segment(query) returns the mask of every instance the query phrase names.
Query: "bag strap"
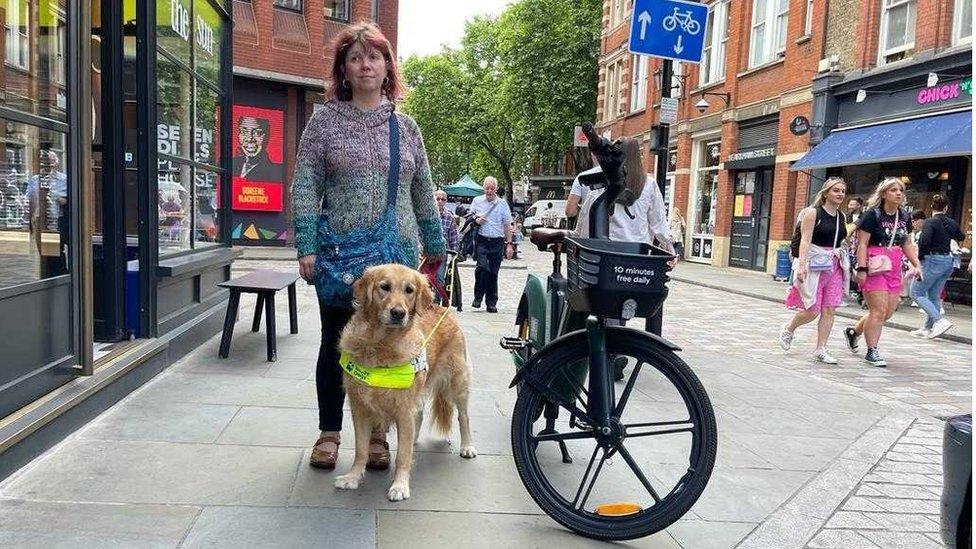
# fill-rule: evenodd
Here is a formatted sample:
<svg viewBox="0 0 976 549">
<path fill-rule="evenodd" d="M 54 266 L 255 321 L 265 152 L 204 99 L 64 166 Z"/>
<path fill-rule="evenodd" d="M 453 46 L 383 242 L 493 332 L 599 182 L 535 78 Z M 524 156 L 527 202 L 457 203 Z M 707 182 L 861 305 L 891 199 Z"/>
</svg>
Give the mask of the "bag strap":
<svg viewBox="0 0 976 549">
<path fill-rule="evenodd" d="M 396 209 L 399 181 L 400 155 L 399 138 L 399 129 L 396 112 L 392 111 L 389 118 L 389 149 L 390 163 L 388 179 L 388 192 L 387 209 Z"/>
<path fill-rule="evenodd" d="M 889 241 L 887 248 L 891 248 L 893 245 L 893 243 L 898 226 L 900 210 L 900 206 L 896 211 L 894 223 Z M 879 218 L 879 224 L 880 222 L 880 215 L 883 210 L 883 206 L 878 208 Z"/>
<path fill-rule="evenodd" d="M 838 210 L 835 217 L 836 221 L 835 234 L 834 238 L 832 242 L 833 242 L 832 248 L 837 248 L 839 243 L 838 242 L 840 222 L 840 218 L 843 213 Z"/>
</svg>

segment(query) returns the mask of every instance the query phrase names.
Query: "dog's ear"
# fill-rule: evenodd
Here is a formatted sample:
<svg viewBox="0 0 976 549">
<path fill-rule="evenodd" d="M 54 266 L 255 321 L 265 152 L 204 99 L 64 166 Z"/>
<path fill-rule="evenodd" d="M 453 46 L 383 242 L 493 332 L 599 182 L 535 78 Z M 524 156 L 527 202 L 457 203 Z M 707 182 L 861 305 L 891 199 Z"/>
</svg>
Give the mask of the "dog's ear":
<svg viewBox="0 0 976 549">
<path fill-rule="evenodd" d="M 417 294 L 414 303 L 414 315 L 428 310 L 433 305 L 434 295 L 427 277 L 417 271 L 415 277 L 417 288 Z"/>
<path fill-rule="evenodd" d="M 358 310 L 367 302 L 368 296 L 372 294 L 373 288 L 373 283 L 371 274 L 372 268 L 365 271 L 361 277 L 354 282 L 353 287 L 353 307 Z"/>
</svg>

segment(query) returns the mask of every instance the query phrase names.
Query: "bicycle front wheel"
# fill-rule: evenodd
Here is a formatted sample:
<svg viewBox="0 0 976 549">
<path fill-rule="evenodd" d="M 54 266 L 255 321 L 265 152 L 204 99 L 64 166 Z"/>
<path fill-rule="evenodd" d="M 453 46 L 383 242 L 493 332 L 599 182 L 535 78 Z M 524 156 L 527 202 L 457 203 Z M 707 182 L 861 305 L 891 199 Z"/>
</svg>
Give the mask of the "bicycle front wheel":
<svg viewBox="0 0 976 549">
<path fill-rule="evenodd" d="M 585 336 L 571 337 L 542 358 L 527 374 L 514 408 L 511 433 L 515 463 L 522 482 L 536 503 L 554 520 L 578 534 L 600 540 L 625 540 L 646 536 L 662 530 L 683 516 L 699 498 L 709 479 L 716 458 L 717 430 L 712 405 L 699 379 L 685 362 L 663 345 L 643 333 L 625 328 L 606 328 L 607 353 L 619 361 L 626 360 L 630 374 L 614 386 L 610 430 L 595 429 L 588 405 L 587 379 L 581 381 L 570 366 L 589 355 Z M 547 402 L 559 405 L 560 416 L 555 426 L 538 415 L 538 410 Z M 568 384 L 576 388 L 574 401 L 563 390 Z M 573 456 L 572 462 L 564 458 L 564 450 Z M 613 366 L 606 375 L 613 377 Z"/>
</svg>

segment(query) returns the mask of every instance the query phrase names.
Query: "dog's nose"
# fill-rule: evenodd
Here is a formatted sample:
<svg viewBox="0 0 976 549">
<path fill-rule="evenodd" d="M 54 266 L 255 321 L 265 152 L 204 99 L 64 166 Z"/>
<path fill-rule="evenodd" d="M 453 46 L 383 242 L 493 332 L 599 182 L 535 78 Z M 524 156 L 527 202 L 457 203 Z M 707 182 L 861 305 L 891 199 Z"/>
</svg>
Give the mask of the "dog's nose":
<svg viewBox="0 0 976 549">
<path fill-rule="evenodd" d="M 392 308 L 390 312 L 391 319 L 395 321 L 401 321 L 405 318 L 406 312 L 404 309 L 396 308 Z"/>
</svg>

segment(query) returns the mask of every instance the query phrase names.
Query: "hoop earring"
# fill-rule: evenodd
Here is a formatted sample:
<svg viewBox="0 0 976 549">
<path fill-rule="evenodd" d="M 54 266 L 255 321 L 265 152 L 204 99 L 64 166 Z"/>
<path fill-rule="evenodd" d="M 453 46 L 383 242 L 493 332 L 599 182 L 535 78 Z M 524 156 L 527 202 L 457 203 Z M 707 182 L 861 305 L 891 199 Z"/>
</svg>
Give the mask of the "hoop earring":
<svg viewBox="0 0 976 549">
<path fill-rule="evenodd" d="M 388 85 L 389 81 L 389 77 L 384 77 L 383 84 L 381 85 L 385 86 Z"/>
<path fill-rule="evenodd" d="M 348 80 L 344 79 L 343 79 L 341 83 L 341 87 L 345 88 L 349 88 L 349 85 Z"/>
</svg>

